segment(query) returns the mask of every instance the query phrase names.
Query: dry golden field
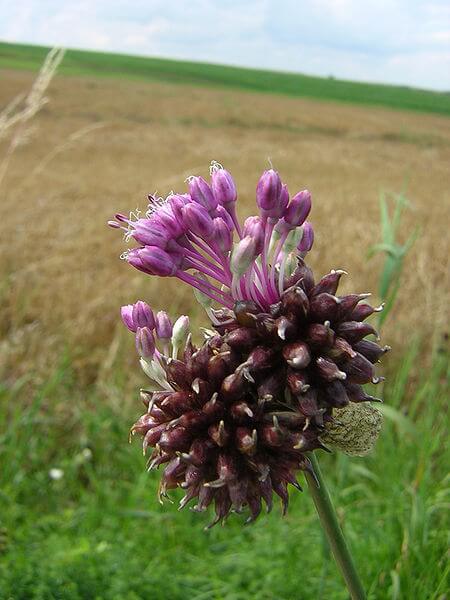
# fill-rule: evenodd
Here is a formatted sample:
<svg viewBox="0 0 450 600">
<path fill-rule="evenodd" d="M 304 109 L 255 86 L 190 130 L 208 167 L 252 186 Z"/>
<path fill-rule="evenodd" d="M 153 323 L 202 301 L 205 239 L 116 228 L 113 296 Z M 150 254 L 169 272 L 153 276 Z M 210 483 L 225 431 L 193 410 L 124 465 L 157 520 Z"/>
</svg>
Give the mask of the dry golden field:
<svg viewBox="0 0 450 600">
<path fill-rule="evenodd" d="M 382 257 L 366 260 L 369 246 L 379 241 L 379 192 L 405 190 L 414 208 L 406 213 L 402 232 L 405 238 L 418 223 L 422 232 L 407 260 L 399 300 L 386 325 L 385 342 L 403 349 L 416 333 L 430 340 L 448 327 L 449 218 L 450 214 L 450 118 L 417 113 L 171 84 L 57 76 L 49 90 L 50 102 L 35 119 L 26 144 L 15 150 L 0 188 L 2 226 L 0 264 L 0 367 L 2 376 L 12 380 L 21 375 L 42 376 L 70 354 L 81 381 L 89 382 L 109 376 L 115 364 L 133 360 L 130 340 L 118 319 L 120 305 L 144 298 L 157 309 L 200 315 L 189 290 L 175 281 L 151 280 L 117 259 L 125 247 L 120 235 L 104 224 L 116 212 L 145 207 L 146 193 L 184 189 L 184 179 L 192 173 L 206 176 L 211 159 L 218 160 L 234 174 L 240 193 L 240 212 L 245 216 L 254 209 L 254 187 L 269 158 L 293 191 L 307 186 L 313 193 L 312 219 L 317 237 L 310 261 L 319 273 L 338 267 L 350 271 L 347 286 L 360 291 L 376 291 Z M 34 75 L 26 72 L 1 71 L 0 108 L 31 85 Z M 0 146 L 0 161 L 7 145 Z"/>
</svg>

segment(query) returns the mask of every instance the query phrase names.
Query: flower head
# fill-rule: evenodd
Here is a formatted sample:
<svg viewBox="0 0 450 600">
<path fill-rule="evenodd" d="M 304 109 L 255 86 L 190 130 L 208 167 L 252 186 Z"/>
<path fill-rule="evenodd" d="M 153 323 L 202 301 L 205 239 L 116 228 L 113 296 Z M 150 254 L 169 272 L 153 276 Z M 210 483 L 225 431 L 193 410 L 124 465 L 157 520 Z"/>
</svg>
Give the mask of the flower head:
<svg viewBox="0 0 450 600">
<path fill-rule="evenodd" d="M 235 187 L 230 174 L 216 164 L 212 165 L 212 186 L 199 177 L 189 181 L 190 197 L 184 196 L 176 210 L 162 202 L 149 216 L 161 224 L 160 212 L 172 212 L 183 233 L 170 226 L 165 231 L 169 239 L 164 248 L 151 245 L 129 252 L 140 259 L 128 262 L 151 275 L 175 276 L 194 287 L 197 298 L 209 315 L 213 329 L 205 330 L 205 342 L 197 348 L 192 342 L 187 316 L 180 317 L 173 326 L 166 312 L 158 312 L 151 327 L 150 310 L 144 302 L 122 308 L 122 317 L 128 329 L 134 332 L 142 369 L 161 389 L 140 392 L 146 411 L 131 430 L 143 437 L 144 454 L 150 450 L 149 469 L 161 468 L 160 500 L 172 489 L 181 488 L 184 492 L 180 507 L 190 504 L 199 512 L 213 504 L 216 513 L 212 525 L 225 519 L 230 512 L 249 511 L 248 522 L 257 518 L 264 503 L 270 511 L 274 495 L 280 496 L 284 512 L 288 503 L 288 485 L 300 488 L 295 475 L 300 471 L 313 471 L 307 453 L 324 447 L 324 439 L 339 439 L 339 412 L 353 403 L 378 400 L 366 393 L 361 385 L 382 381 L 374 372 L 374 365 L 389 348 L 367 338 L 378 334 L 365 320 L 377 309 L 364 302 L 368 294 L 336 295 L 344 271 L 334 270 L 317 282 L 303 258 L 313 245 L 313 229 L 307 219 L 312 201 L 306 189 L 289 200 L 288 190 L 274 170 L 265 172 L 257 185 L 257 201 L 261 215 L 248 218 L 242 228 L 237 222 L 235 210 Z M 369 425 L 374 420 L 361 414 Z M 353 431 L 350 419 L 345 425 Z M 136 222 L 127 225 L 136 230 Z M 233 235 L 238 238 L 231 248 Z"/>
</svg>

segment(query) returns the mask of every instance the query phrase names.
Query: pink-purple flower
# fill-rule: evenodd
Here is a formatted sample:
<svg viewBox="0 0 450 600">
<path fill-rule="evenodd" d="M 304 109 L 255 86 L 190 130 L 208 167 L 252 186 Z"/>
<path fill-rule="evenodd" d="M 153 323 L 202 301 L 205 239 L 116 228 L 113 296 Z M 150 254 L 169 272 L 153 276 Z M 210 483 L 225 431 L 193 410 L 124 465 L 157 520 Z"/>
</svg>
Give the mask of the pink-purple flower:
<svg viewBox="0 0 450 600">
<path fill-rule="evenodd" d="M 119 214 L 109 223 L 112 227 L 124 229 L 128 240 L 133 238 L 139 245 L 123 255 L 132 266 L 150 275 L 165 277 L 177 277 L 223 307 L 231 309 L 237 301 L 252 301 L 262 310 L 279 300 L 284 288 L 284 280 L 289 276 L 292 254 L 299 251 L 304 255 L 312 246 L 313 232 L 310 224 L 305 222 L 311 208 L 311 194 L 306 190 L 300 191 L 290 199 L 288 189 L 276 171 L 271 169 L 263 173 L 256 186 L 256 201 L 260 214 L 248 218 L 242 227 L 236 216 L 237 189 L 231 174 L 214 161 L 211 167 L 211 183 L 198 176 L 188 178 L 188 193 L 169 195 L 165 200 L 149 196 L 149 205 L 146 214 L 134 218 Z M 297 243 L 292 247 L 293 238 Z"/>
</svg>

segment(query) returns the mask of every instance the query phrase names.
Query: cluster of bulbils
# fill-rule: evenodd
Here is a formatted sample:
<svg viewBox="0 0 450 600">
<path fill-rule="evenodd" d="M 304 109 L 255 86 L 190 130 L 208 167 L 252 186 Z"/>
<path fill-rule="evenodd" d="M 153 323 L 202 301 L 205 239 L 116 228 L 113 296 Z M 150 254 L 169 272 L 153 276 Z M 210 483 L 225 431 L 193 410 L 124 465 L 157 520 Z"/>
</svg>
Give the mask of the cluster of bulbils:
<svg viewBox="0 0 450 600">
<path fill-rule="evenodd" d="M 235 215 L 236 188 L 230 173 L 214 162 L 211 171 L 211 185 L 200 177 L 189 178 L 189 194 L 169 196 L 165 202 L 151 197 L 149 211 L 144 218 L 131 219 L 119 214 L 110 225 L 122 228 L 142 246 L 125 254 L 129 263 L 148 274 L 177 277 L 193 285 L 196 296 L 208 313 L 213 329 L 205 330 L 205 340 L 200 347 L 193 346 L 187 317 L 181 316 L 173 325 L 165 312 L 154 313 L 143 301 L 122 308 L 122 320 L 136 336 L 136 345 L 144 372 L 160 386 L 158 391 L 140 390 L 146 411 L 131 430 L 143 436 L 144 454 L 150 447 L 149 469 L 163 467 L 159 495 L 162 500 L 170 489 L 182 488 L 185 494 L 180 503 L 182 508 L 192 501 L 192 510 L 203 511 L 213 503 L 216 515 L 211 525 L 224 520 L 231 511 L 249 510 L 248 522 L 257 518 L 264 503 L 270 511 L 274 492 L 281 498 L 284 512 L 288 506 L 288 484 L 300 488 L 295 475 L 300 470 L 313 471 L 307 453 L 324 447 L 320 438 L 327 424 L 334 422 L 336 412 L 350 403 L 378 400 L 366 394 L 361 384 L 379 382 L 373 366 L 388 349 L 364 338 L 377 332 L 364 320 L 378 309 L 362 301 L 368 294 L 336 295 L 344 271 L 334 270 L 317 282 L 303 259 L 313 243 L 313 229 L 306 220 L 311 207 L 311 196 L 305 189 L 289 199 L 288 189 L 274 170 L 265 171 L 258 183 L 255 196 L 261 215 L 247 219 L 242 230 Z"/>
</svg>

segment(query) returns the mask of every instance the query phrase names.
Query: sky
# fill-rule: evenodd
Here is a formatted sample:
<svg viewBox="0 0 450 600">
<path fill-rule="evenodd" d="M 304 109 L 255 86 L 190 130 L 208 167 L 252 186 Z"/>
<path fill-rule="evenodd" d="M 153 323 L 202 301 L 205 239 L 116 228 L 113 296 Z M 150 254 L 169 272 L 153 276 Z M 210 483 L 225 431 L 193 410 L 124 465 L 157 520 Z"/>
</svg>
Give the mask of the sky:
<svg viewBox="0 0 450 600">
<path fill-rule="evenodd" d="M 0 40 L 135 54 L 202 61 L 296 72 L 355 80 L 402 84 L 441 90 L 450 90 L 450 0 L 444 0 L 209 0 L 0 0 Z"/>
</svg>

